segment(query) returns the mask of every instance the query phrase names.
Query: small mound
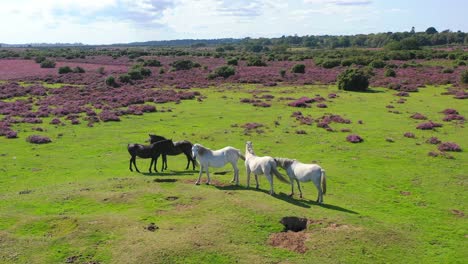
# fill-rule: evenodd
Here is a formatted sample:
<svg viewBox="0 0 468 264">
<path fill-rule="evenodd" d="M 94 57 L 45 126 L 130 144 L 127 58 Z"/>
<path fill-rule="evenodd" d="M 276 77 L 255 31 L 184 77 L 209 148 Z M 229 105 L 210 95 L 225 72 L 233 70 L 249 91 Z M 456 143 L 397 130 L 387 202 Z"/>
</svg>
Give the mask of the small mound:
<svg viewBox="0 0 468 264">
<path fill-rule="evenodd" d="M 296 252 L 300 253 L 304 253 L 308 250 L 305 244 L 307 237 L 306 233 L 302 232 L 280 232 L 282 233 L 277 233 L 271 234 L 268 240 L 268 244 L 275 247 L 278 247 L 290 250 Z"/>
</svg>

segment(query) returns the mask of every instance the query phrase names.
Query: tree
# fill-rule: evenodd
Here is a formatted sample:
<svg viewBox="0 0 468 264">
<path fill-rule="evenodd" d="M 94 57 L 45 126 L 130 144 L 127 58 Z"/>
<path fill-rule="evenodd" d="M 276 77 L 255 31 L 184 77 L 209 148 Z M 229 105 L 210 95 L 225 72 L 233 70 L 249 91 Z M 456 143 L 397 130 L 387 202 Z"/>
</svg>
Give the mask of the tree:
<svg viewBox="0 0 468 264">
<path fill-rule="evenodd" d="M 426 29 L 425 33 L 428 34 L 432 34 L 430 35 L 435 34 L 439 32 L 434 28 L 434 27 L 430 27 Z"/>
<path fill-rule="evenodd" d="M 338 87 L 340 90 L 355 91 L 365 91 L 368 89 L 369 83 L 368 77 L 364 72 L 359 69 L 355 68 L 351 68 L 353 69 L 347 69 L 340 74 L 338 75 L 337 79 L 338 83 Z"/>
<path fill-rule="evenodd" d="M 295 64 L 291 70 L 292 73 L 305 73 L 305 65 L 303 64 L 296 64 L 296 66 Z"/>
</svg>

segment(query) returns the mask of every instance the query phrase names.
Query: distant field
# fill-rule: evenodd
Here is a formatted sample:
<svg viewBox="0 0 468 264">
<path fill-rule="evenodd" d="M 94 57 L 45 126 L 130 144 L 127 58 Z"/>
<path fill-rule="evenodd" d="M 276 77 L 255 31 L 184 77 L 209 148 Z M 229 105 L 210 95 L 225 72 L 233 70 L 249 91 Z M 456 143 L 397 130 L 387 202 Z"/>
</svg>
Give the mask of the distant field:
<svg viewBox="0 0 468 264">
<path fill-rule="evenodd" d="M 43 118 L 42 124 L 13 124 L 11 128 L 18 132 L 18 139 L 0 139 L 0 262 L 9 263 L 265 263 L 464 263 L 467 258 L 467 189 L 468 139 L 465 124 L 459 121 L 444 122 L 441 110 L 453 108 L 466 117 L 468 113 L 466 101 L 442 94 L 448 86 L 428 86 L 408 95 L 405 102 L 391 90 L 380 88 L 364 93 L 338 91 L 335 85 L 303 85 L 266 87 L 254 84 L 223 84 L 216 87 L 189 89 L 201 93 L 193 99 L 162 104 L 146 103 L 156 106 L 157 112 L 122 116 L 120 122 L 99 122 L 88 128 L 81 113 L 77 118 L 82 124 L 74 125 L 63 117 L 64 125 L 51 125 L 52 116 Z M 261 176 L 260 191 L 246 188 L 245 166 L 239 162 L 241 187 L 234 187 L 229 182 L 232 177 L 231 168 L 211 169 L 213 185 L 194 186 L 198 171 L 184 170 L 186 163 L 185 156 L 168 157 L 169 172 L 147 174 L 149 160 L 136 160 L 142 173 L 129 172 L 129 155 L 126 149 L 127 143 L 144 143 L 149 132 L 177 140 L 185 139 L 216 149 L 229 145 L 244 150 L 245 141 L 252 140 L 257 155 L 281 156 L 319 164 L 326 169 L 328 189 L 323 205 L 316 204 L 316 188 L 310 183 L 302 184 L 305 199 L 289 198 L 290 186 L 275 180 L 276 197 L 268 195 L 268 182 Z M 287 233 L 287 248 L 304 248 L 303 253 L 270 245 L 269 237 L 283 229 L 279 221 L 284 216 L 296 216 L 309 218 L 308 230 L 297 234 Z M 330 123 L 331 132 L 317 126 L 315 121 L 308 126 L 290 115 L 297 111 L 315 120 L 327 114 L 334 114 L 350 120 L 350 124 Z M 318 108 L 314 102 L 310 108 L 295 108 L 286 104 L 303 96 L 313 97 L 322 96 L 327 108 Z M 436 146 L 425 142 L 435 136 L 443 142 L 456 142 L 463 151 L 439 153 Z M 53 142 L 43 145 L 29 144 L 25 139 L 32 134 L 49 136 Z M 418 130 L 415 126 L 430 120 L 444 125 L 434 130 Z M 244 98 L 261 101 L 272 106 L 263 108 L 240 102 Z M 354 145 L 346 141 L 348 134 L 359 134 L 365 141 Z M 259 128 L 247 132 L 242 126 L 250 122 L 262 124 Z M 415 113 L 425 114 L 428 120 L 416 120 L 409 117 Z M 160 228 L 153 231 L 147 230 L 152 222 Z M 226 175 L 213 175 L 213 171 L 227 171 Z M 434 158 L 427 154 L 433 150 L 440 155 Z M 405 132 L 414 133 L 415 138 L 404 137 Z M 339 96 L 331 100 L 328 95 L 333 93 Z"/>
</svg>

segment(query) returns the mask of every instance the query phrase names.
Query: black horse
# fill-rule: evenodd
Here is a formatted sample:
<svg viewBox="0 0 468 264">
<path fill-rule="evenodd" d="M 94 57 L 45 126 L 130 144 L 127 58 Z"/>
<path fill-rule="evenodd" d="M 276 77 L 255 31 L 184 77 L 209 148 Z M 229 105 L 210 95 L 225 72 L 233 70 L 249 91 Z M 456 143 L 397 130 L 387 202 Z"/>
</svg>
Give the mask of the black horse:
<svg viewBox="0 0 468 264">
<path fill-rule="evenodd" d="M 165 154 L 161 154 L 163 155 L 163 163 L 162 172 L 165 168 L 167 171 L 167 160 L 166 155 L 174 156 L 183 153 L 187 156 L 187 162 L 186 171 L 189 167 L 191 161 L 192 162 L 193 170 L 195 170 L 195 165 L 196 161 L 194 157 L 192 157 L 192 149 L 193 145 L 190 141 L 184 140 L 180 141 L 178 141 L 174 142 L 175 149 L 173 152 L 169 152 Z M 151 143 L 155 143 L 160 141 L 167 140 L 166 138 L 158 135 L 150 134 L 148 135 L 150 136 L 149 140 Z"/>
<path fill-rule="evenodd" d="M 132 166 L 132 162 L 137 172 L 140 172 L 136 164 L 136 156 L 144 159 L 151 158 L 151 162 L 150 165 L 149 170 L 150 174 L 154 162 L 154 171 L 157 172 L 156 164 L 158 159 L 160 155 L 168 155 L 168 153 L 174 153 L 178 151 L 175 146 L 172 140 L 162 140 L 149 145 L 135 144 L 128 144 L 127 149 L 131 156 L 130 161 L 130 165 L 129 167 L 130 171 L 133 171 Z"/>
</svg>

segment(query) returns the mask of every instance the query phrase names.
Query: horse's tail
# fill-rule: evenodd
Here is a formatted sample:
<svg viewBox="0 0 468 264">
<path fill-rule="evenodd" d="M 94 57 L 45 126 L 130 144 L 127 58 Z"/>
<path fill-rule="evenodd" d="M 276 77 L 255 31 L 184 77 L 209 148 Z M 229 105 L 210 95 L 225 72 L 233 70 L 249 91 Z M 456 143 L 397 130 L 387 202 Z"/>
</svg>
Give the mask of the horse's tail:
<svg viewBox="0 0 468 264">
<path fill-rule="evenodd" d="M 274 160 L 271 167 L 271 170 L 279 180 L 285 183 L 289 183 L 287 184 L 291 183 L 277 170 L 276 166 L 276 162 Z"/>
<path fill-rule="evenodd" d="M 238 154 L 238 155 L 241 159 L 245 161 L 245 156 L 239 151 L 241 150 L 237 150 Z"/>
<path fill-rule="evenodd" d="M 326 194 L 326 177 L 325 170 L 323 169 L 321 169 L 321 177 L 322 189 L 322 193 L 325 194 Z"/>
</svg>

